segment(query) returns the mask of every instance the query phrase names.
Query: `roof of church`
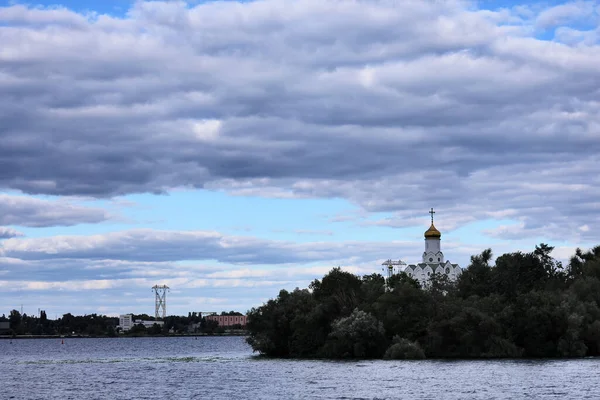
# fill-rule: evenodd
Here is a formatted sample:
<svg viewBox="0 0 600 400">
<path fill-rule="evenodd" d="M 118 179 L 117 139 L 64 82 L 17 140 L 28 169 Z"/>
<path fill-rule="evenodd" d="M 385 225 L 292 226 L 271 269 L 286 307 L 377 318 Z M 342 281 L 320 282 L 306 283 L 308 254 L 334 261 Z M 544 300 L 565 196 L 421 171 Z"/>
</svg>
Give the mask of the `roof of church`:
<svg viewBox="0 0 600 400">
<path fill-rule="evenodd" d="M 453 264 L 447 260 L 443 262 L 438 262 L 420 263 L 407 265 L 404 270 L 410 269 L 413 271 L 418 267 L 422 269 L 429 267 L 435 272 L 440 269 L 444 274 L 446 267 L 450 266 L 454 269 L 455 268 L 460 268 L 459 264 Z M 434 225 L 433 218 L 434 211 L 432 207 L 430 214 L 432 215 L 431 220 L 431 225 L 425 233 L 425 238 L 434 238 L 441 239 L 441 233 Z M 424 252 L 424 258 L 427 253 L 428 252 Z M 441 250 L 437 253 L 441 254 Z"/>
<path fill-rule="evenodd" d="M 416 264 L 411 264 L 407 266 L 407 267 L 412 269 L 413 271 L 418 267 L 425 268 L 429 266 L 430 267 L 435 271 L 438 268 L 442 268 L 442 269 L 448 264 L 444 263 L 420 263 Z M 458 266 L 458 264 L 451 264 L 454 268 Z"/>
<path fill-rule="evenodd" d="M 441 234 L 439 230 L 437 230 L 432 222 L 430 227 L 424 234 L 425 238 L 441 238 Z"/>
</svg>

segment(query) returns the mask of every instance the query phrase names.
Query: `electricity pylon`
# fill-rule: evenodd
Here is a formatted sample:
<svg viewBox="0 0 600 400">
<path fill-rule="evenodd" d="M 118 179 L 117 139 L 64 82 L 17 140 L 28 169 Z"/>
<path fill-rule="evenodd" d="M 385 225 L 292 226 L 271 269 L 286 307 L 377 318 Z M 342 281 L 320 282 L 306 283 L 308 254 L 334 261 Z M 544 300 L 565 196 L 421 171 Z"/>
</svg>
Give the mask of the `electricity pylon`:
<svg viewBox="0 0 600 400">
<path fill-rule="evenodd" d="M 169 289 L 169 287 L 165 285 L 160 286 L 155 284 L 152 288 L 155 293 L 155 319 L 165 319 L 166 315 L 166 294 Z M 162 308 L 162 316 L 160 312 Z"/>
</svg>

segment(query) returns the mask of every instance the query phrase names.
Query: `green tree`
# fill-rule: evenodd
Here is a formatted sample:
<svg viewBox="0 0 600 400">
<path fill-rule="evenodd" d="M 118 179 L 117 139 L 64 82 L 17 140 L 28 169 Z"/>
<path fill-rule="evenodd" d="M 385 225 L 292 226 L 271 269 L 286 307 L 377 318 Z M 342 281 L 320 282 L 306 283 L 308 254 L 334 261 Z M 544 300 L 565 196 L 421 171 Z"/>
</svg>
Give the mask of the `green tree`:
<svg viewBox="0 0 600 400">
<path fill-rule="evenodd" d="M 462 272 L 457 281 L 457 294 L 463 298 L 474 296 L 484 297 L 488 295 L 493 291 L 492 284 L 492 268 L 490 264 L 493 254 L 491 249 L 487 249 L 478 255 L 471 256 L 471 261 L 468 267 Z"/>
<path fill-rule="evenodd" d="M 597 246 L 586 252 L 579 248 L 577 248 L 575 254 L 571 258 L 569 264 L 567 268 L 567 275 L 569 279 L 574 280 L 579 277 L 584 276 L 586 271 L 586 264 L 588 265 L 600 259 L 600 246 Z"/>
<path fill-rule="evenodd" d="M 363 300 L 361 303 L 365 311 L 370 312 L 372 311 L 371 306 L 376 302 L 379 297 L 385 293 L 385 280 L 383 276 L 379 274 L 373 273 L 375 274 L 365 275 L 362 278 L 362 282 L 361 289 Z"/>
<path fill-rule="evenodd" d="M 331 270 L 321 281 L 316 280 L 311 283 L 310 288 L 313 292 L 314 298 L 325 307 L 330 315 L 335 318 L 335 316 L 347 316 L 362 302 L 362 280 L 357 276 L 342 270 L 338 267 Z"/>
<path fill-rule="evenodd" d="M 142 324 L 137 324 L 132 327 L 131 328 L 127 333 L 130 336 L 143 336 L 147 335 L 148 331 L 146 327 Z"/>
<path fill-rule="evenodd" d="M 389 287 L 392 291 L 395 287 L 406 284 L 418 289 L 422 287 L 417 280 L 410 276 L 406 273 L 402 271 L 391 276 L 387 281 L 388 289 Z"/>
<path fill-rule="evenodd" d="M 377 299 L 373 306 L 374 314 L 384 325 L 388 337 L 390 338 L 395 335 L 406 338 L 410 340 L 416 340 L 424 335 L 430 315 L 429 299 L 426 293 L 411 282 L 405 281 L 401 283 L 396 283 L 392 291 L 386 292 Z"/>
<path fill-rule="evenodd" d="M 496 260 L 496 265 L 493 271 L 493 286 L 496 292 L 502 294 L 510 296 L 516 296 L 519 294 L 528 292 L 535 289 L 544 289 L 549 280 L 553 277 L 552 272 L 544 261 L 544 258 L 535 252 L 529 253 L 517 252 L 503 255 Z"/>
<path fill-rule="evenodd" d="M 147 333 L 150 335 L 160 335 L 162 332 L 162 326 L 156 323 L 154 323 L 151 327 L 147 329 Z"/>
<path fill-rule="evenodd" d="M 386 344 L 385 331 L 382 323 L 378 321 L 375 317 L 363 311 L 355 309 L 350 316 L 341 318 L 337 320 L 333 323 L 332 330 L 323 349 L 323 354 L 328 357 L 335 358 L 381 358 L 386 348 Z"/>
<path fill-rule="evenodd" d="M 21 323 L 21 315 L 19 312 L 19 311 L 13 309 L 13 310 L 10 311 L 9 318 L 8 318 L 11 325 L 12 326 L 19 326 Z"/>
<path fill-rule="evenodd" d="M 110 325 L 107 327 L 106 336 L 111 337 L 116 337 L 117 335 L 117 334 L 114 327 L 111 325 Z"/>
<path fill-rule="evenodd" d="M 377 273 L 359 277 L 334 267 L 322 280 L 314 280 L 308 290 L 281 291 L 278 297 L 249 312 L 249 342 L 255 351 L 269 356 L 290 357 L 368 358 L 374 357 L 399 358 L 419 358 L 424 354 L 431 358 L 550 357 L 600 356 L 600 246 L 586 252 L 578 249 L 566 270 L 551 257 L 552 247 L 542 243 L 529 253 L 518 252 L 501 255 L 491 267 L 492 251 L 488 249 L 471 257 L 471 263 L 455 284 L 444 276 L 434 274 L 424 289 L 406 274 L 397 274 L 388 280 L 386 291 L 383 277 Z M 384 345 L 391 342 L 391 346 L 386 351 Z"/>
<path fill-rule="evenodd" d="M 302 339 L 302 335 L 298 334 L 294 335 L 296 329 L 306 314 L 310 313 L 314 306 L 313 295 L 307 290 L 296 289 L 291 293 L 285 290 L 281 290 L 277 298 L 269 301 L 261 307 L 251 309 L 248 314 L 247 328 L 250 333 L 247 341 L 254 350 L 269 356 L 288 357 L 292 352 L 302 354 L 308 353 L 298 344 L 299 341 L 305 345 L 310 342 Z M 295 344 L 290 347 L 294 336 Z"/>
<path fill-rule="evenodd" d="M 384 355 L 384 359 L 425 359 L 425 354 L 420 345 L 416 342 L 412 342 L 404 338 L 398 336 L 394 336 L 392 345 L 386 350 Z"/>
<path fill-rule="evenodd" d="M 22 321 L 22 317 L 19 311 L 12 309 L 14 310 L 11 310 L 8 318 L 10 323 L 11 330 L 17 334 L 21 334 L 25 332 L 23 332 Z"/>
</svg>

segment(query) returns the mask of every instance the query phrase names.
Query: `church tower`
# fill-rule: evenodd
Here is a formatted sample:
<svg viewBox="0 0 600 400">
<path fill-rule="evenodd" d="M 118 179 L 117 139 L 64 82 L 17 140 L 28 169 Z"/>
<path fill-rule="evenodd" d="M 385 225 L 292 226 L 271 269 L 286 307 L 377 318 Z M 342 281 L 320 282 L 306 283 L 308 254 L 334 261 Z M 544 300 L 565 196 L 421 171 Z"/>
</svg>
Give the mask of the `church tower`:
<svg viewBox="0 0 600 400">
<path fill-rule="evenodd" d="M 422 262 L 429 264 L 433 263 L 438 264 L 445 262 L 443 254 L 441 250 L 441 233 L 435 228 L 434 223 L 434 216 L 435 212 L 432 207 L 430 211 L 431 217 L 431 225 L 428 230 L 424 232 L 425 242 L 425 250 L 422 257 Z"/>
<path fill-rule="evenodd" d="M 462 272 L 461 267 L 457 264 L 452 264 L 449 260 L 445 260 L 444 256 L 441 250 L 441 233 L 434 225 L 433 217 L 435 212 L 432 207 L 429 212 L 431 215 L 431 226 L 424 232 L 425 242 L 425 250 L 422 256 L 422 263 L 406 265 L 402 260 L 396 261 L 389 260 L 383 263 L 388 269 L 390 277 L 394 273 L 393 266 L 398 264 L 398 271 L 404 272 L 419 282 L 422 288 L 426 288 L 429 284 L 431 276 L 435 274 L 445 276 L 451 281 L 455 281 Z"/>
</svg>

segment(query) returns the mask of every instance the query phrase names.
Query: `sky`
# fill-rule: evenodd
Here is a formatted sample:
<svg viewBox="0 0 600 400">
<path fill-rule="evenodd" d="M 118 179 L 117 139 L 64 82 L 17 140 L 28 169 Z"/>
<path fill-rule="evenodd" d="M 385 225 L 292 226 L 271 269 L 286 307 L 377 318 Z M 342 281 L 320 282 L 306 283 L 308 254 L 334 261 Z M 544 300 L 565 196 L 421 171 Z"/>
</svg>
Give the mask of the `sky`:
<svg viewBox="0 0 600 400">
<path fill-rule="evenodd" d="M 446 258 L 466 268 L 471 256 L 491 247 L 495 255 L 516 251 L 530 252 L 541 242 L 555 246 L 554 256 L 566 263 L 576 247 L 587 248 L 600 244 L 600 37 L 599 1 L 334 0 L 180 1 L 72 0 L 0 1 L 0 315 L 15 309 L 34 315 L 42 308 L 50 318 L 65 314 L 155 313 L 152 286 L 168 284 L 167 315 L 185 315 L 193 311 L 245 311 L 277 296 L 280 289 L 303 288 L 336 266 L 360 275 L 381 272 L 381 263 L 388 259 L 417 263 L 424 249 L 423 233 L 429 226 L 432 206 Z"/>
</svg>

